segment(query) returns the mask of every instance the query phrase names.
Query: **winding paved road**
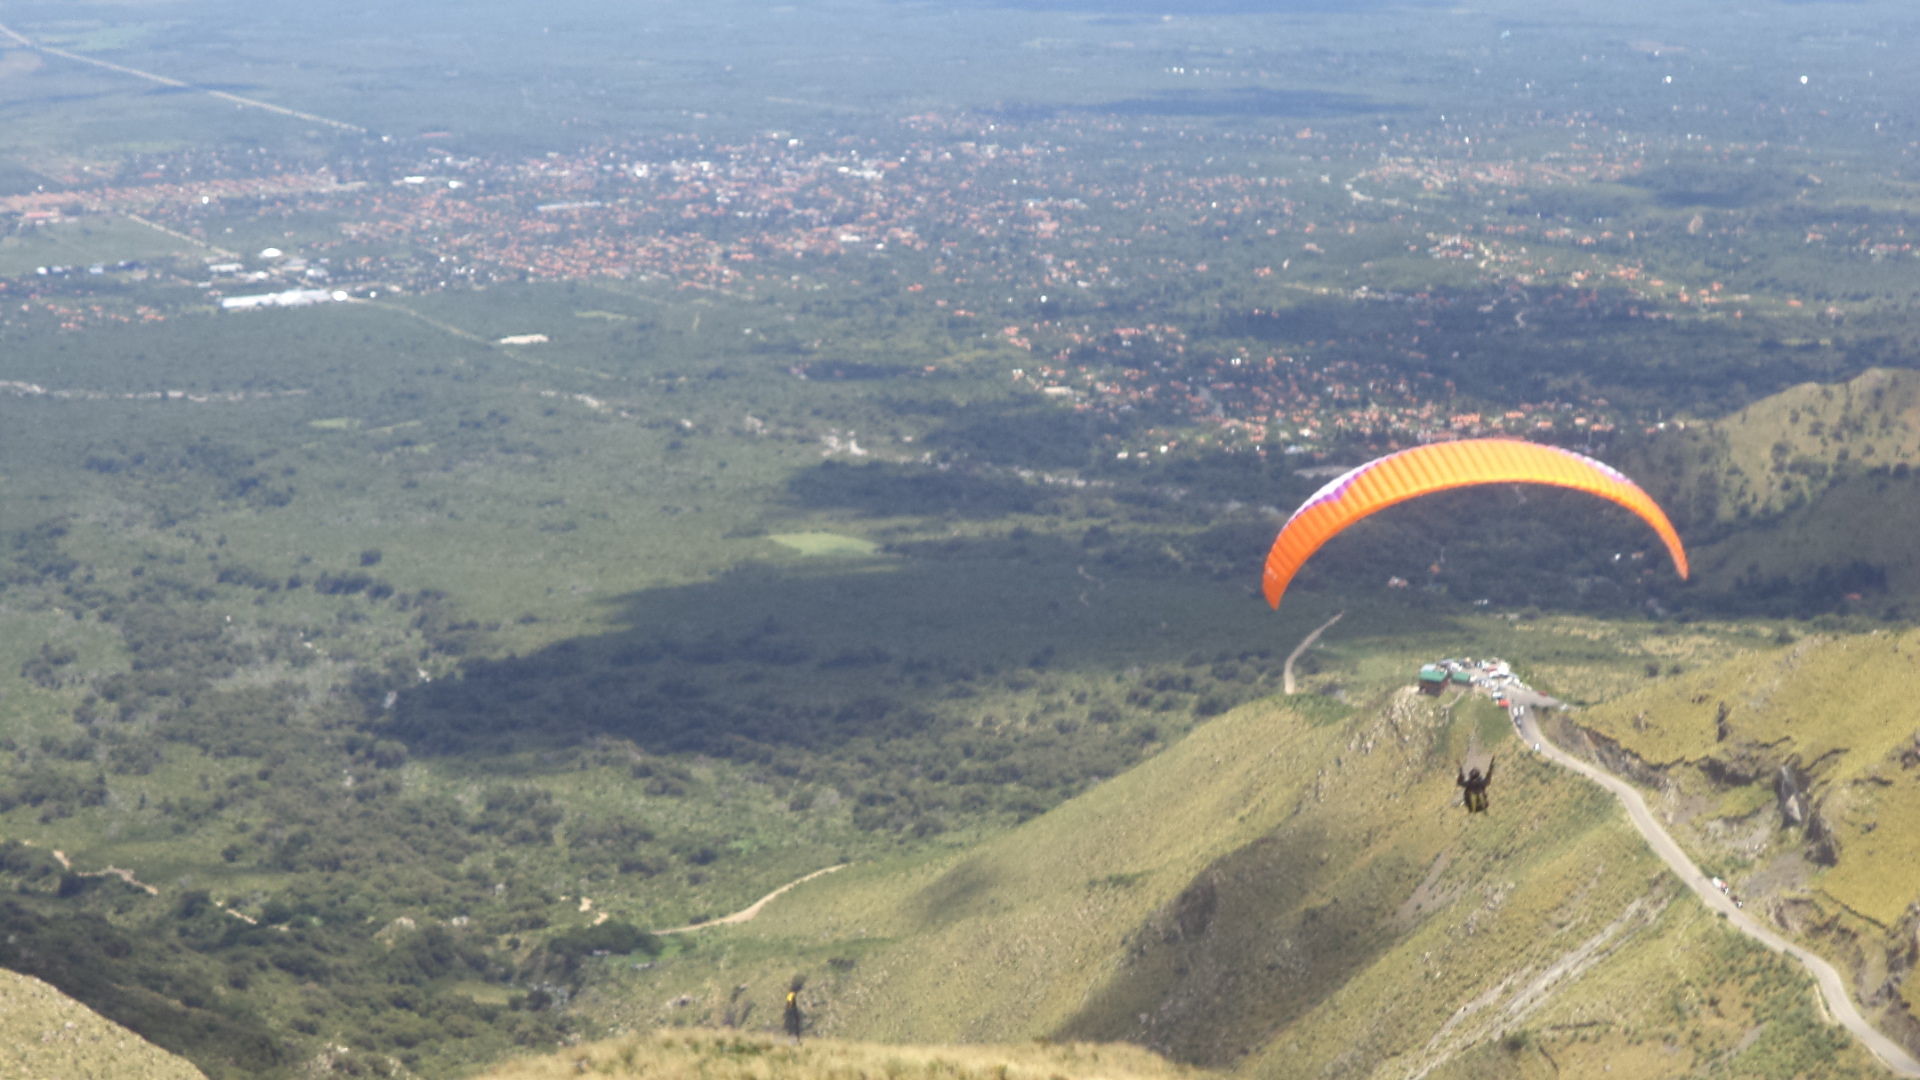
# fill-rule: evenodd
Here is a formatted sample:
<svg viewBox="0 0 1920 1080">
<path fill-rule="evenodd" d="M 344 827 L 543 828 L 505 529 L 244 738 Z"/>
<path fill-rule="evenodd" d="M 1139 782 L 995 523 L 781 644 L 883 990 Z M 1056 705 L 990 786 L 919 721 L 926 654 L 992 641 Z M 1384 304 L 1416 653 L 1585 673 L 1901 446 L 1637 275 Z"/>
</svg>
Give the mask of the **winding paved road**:
<svg viewBox="0 0 1920 1080">
<path fill-rule="evenodd" d="M 1781 937 L 1747 913 L 1713 885 L 1653 815 L 1640 792 L 1626 782 L 1559 749 L 1542 734 L 1534 710 L 1559 704 L 1553 699 L 1526 688 L 1508 692 L 1509 701 L 1519 708 L 1519 728 L 1529 745 L 1537 745 L 1542 755 L 1559 765 L 1593 781 L 1612 793 L 1626 809 L 1628 816 L 1652 848 L 1710 909 L 1719 914 L 1733 927 L 1773 951 L 1792 957 L 1809 970 L 1816 980 L 1830 1015 L 1897 1075 L 1920 1078 L 1920 1064 L 1907 1051 L 1868 1022 L 1857 1009 L 1839 972 L 1821 957 Z"/>
</svg>

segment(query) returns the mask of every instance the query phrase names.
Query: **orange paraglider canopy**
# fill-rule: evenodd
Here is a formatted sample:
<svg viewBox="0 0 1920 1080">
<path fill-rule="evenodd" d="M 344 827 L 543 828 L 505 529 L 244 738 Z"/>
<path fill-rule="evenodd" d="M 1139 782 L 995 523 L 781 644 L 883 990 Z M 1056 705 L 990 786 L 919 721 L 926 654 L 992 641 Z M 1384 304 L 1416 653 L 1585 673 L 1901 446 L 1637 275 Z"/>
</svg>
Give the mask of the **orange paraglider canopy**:
<svg viewBox="0 0 1920 1080">
<path fill-rule="evenodd" d="M 1507 439 L 1476 439 L 1429 444 L 1393 453 L 1357 467 L 1327 484 L 1291 516 L 1270 550 L 1263 577 L 1263 591 L 1270 605 L 1276 608 L 1298 568 L 1336 534 L 1355 521 L 1387 507 L 1433 492 L 1466 486 L 1497 483 L 1537 483 L 1585 491 L 1621 505 L 1646 521 L 1662 539 L 1681 578 L 1688 577 L 1688 564 L 1682 542 L 1661 508 L 1626 476 L 1600 462 L 1560 448 Z"/>
</svg>

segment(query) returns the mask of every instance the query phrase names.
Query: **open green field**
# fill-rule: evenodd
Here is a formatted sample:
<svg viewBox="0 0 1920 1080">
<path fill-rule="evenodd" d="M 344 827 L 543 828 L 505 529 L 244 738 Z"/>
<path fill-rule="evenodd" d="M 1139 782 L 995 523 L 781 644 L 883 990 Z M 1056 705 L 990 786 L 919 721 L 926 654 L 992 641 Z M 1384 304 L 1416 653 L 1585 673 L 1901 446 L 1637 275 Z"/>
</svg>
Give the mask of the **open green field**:
<svg viewBox="0 0 1920 1080">
<path fill-rule="evenodd" d="M 83 273 L 95 265 L 200 253 L 195 246 L 146 226 L 121 218 L 89 219 L 39 227 L 27 233 L 0 238 L 0 274 L 15 276 L 29 274 L 42 267 L 67 266 Z"/>
</svg>

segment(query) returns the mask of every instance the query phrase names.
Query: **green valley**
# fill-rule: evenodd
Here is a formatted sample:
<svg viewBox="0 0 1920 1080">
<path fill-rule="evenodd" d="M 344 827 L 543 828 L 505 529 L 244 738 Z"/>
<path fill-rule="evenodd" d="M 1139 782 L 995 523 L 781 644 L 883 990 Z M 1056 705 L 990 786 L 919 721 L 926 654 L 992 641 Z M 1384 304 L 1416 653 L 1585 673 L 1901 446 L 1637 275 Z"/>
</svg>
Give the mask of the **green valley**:
<svg viewBox="0 0 1920 1080">
<path fill-rule="evenodd" d="M 1853 1077 L 1885 1070 L 1827 1015 L 1807 971 L 1736 932 L 1656 858 L 1611 795 L 1527 744 L 1491 693 L 1415 690 L 1424 663 L 1496 656 L 1567 710 L 1539 715 L 1553 744 L 1636 784 L 1673 837 L 1756 918 L 1836 965 L 1877 1030 L 1915 1051 L 1917 724 L 1906 702 L 1920 601 L 1920 261 L 1914 250 L 1913 13 L 1892 0 L 1708 10 L 1633 2 L 1587 11 L 1229 0 L 1162 12 L 1123 0 L 659 6 L 399 3 L 368 11 L 16 0 L 0 10 L 0 966 L 18 981 L 0 1035 L 49 1054 L 22 1067 L 223 1077 L 544 1075 L 1389 1078 L 1601 1076 Z M 1263 558 L 1295 506 L 1377 455 L 1472 437 L 1532 440 L 1604 461 L 1662 503 L 1692 555 L 1684 582 L 1640 518 L 1578 491 L 1501 483 L 1439 492 L 1358 521 L 1311 556 L 1275 612 L 1260 597 Z M 1455 779 L 1468 755 L 1499 761 L 1488 814 L 1467 814 Z M 795 978 L 800 1045 L 779 1040 Z"/>
</svg>

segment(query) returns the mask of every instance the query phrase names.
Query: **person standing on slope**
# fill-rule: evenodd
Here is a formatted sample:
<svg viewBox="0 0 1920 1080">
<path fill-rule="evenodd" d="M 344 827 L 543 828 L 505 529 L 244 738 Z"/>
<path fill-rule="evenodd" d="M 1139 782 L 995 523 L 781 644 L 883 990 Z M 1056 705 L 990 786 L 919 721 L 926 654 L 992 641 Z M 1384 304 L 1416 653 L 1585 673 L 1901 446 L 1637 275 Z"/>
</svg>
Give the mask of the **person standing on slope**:
<svg viewBox="0 0 1920 1080">
<path fill-rule="evenodd" d="M 805 984 L 805 976 L 795 976 L 785 999 L 784 1024 L 785 1033 L 792 1039 L 795 1045 L 799 1045 L 803 1027 L 803 1016 L 796 997 Z"/>
</svg>

